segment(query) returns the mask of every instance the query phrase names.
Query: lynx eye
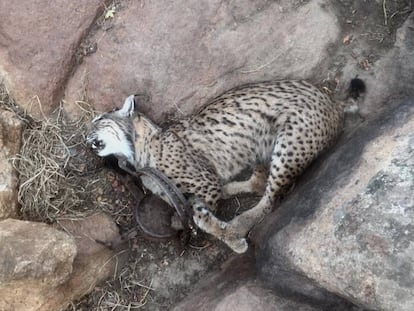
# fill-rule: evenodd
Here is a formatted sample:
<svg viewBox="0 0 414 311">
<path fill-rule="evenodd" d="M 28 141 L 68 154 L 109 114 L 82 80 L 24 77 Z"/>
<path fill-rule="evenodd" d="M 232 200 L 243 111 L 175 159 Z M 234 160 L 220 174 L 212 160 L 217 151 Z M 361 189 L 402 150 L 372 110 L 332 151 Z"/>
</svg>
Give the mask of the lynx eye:
<svg viewBox="0 0 414 311">
<path fill-rule="evenodd" d="M 92 119 L 92 123 L 94 123 L 98 121 L 103 119 L 103 115 L 98 115 L 100 116 L 96 116 L 96 117 Z"/>
</svg>

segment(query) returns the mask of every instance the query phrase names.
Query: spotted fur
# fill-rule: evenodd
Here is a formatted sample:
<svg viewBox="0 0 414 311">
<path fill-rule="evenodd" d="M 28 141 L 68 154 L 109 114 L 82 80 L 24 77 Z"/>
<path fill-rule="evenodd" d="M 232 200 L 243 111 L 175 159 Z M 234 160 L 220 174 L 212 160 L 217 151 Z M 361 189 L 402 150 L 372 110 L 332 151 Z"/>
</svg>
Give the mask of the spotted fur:
<svg viewBox="0 0 414 311">
<path fill-rule="evenodd" d="M 122 109 L 102 115 L 94 119 L 88 140 L 98 155 L 104 156 L 112 154 L 127 157 L 130 163 L 138 167 L 150 166 L 156 168 L 165 174 L 185 193 L 193 195 L 194 220 L 198 227 L 222 240 L 235 251 L 241 253 L 247 250 L 246 235 L 256 223 L 271 211 L 275 199 L 282 189 L 294 180 L 311 162 L 318 154 L 333 142 L 343 128 L 344 102 L 332 100 L 317 88 L 307 82 L 284 80 L 258 83 L 247 85 L 233 89 L 216 98 L 197 113 L 177 121 L 164 129 L 160 128 L 139 112 L 134 118 L 134 95 L 127 98 Z M 241 192 L 254 192 L 263 195 L 257 205 L 228 222 L 224 222 L 216 218 L 213 213 L 220 198 L 234 195 Z M 253 168 L 253 175 L 246 181 L 232 181 L 234 177 L 247 168 Z"/>
</svg>

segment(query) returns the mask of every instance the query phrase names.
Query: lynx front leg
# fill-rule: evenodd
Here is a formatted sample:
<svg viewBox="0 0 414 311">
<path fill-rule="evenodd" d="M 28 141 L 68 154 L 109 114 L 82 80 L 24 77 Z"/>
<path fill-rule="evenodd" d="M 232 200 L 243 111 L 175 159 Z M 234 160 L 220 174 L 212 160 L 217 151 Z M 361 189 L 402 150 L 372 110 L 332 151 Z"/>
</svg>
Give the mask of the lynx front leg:
<svg viewBox="0 0 414 311">
<path fill-rule="evenodd" d="M 222 191 L 222 198 L 228 198 L 235 195 L 242 193 L 255 193 L 259 195 L 263 195 L 266 185 L 267 174 L 266 173 L 266 168 L 262 166 L 258 166 L 255 170 L 249 179 L 245 181 L 239 181 L 231 182 L 223 186 Z"/>
<path fill-rule="evenodd" d="M 244 237 L 240 237 L 232 231 L 231 226 L 227 223 L 216 218 L 206 206 L 201 199 L 193 199 L 192 205 L 194 212 L 193 219 L 196 225 L 202 230 L 214 236 L 228 245 L 231 249 L 237 253 L 243 253 L 248 250 L 248 245 L 246 240 Z"/>
</svg>

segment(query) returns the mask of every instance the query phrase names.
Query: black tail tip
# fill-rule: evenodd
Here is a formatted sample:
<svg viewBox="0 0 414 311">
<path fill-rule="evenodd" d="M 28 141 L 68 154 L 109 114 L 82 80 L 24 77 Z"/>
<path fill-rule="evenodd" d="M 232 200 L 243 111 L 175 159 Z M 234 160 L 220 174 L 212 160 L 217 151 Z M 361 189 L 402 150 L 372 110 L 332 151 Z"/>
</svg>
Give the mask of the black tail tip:
<svg viewBox="0 0 414 311">
<path fill-rule="evenodd" d="M 351 80 L 349 88 L 349 97 L 353 98 L 354 99 L 358 99 L 361 95 L 362 94 L 366 92 L 366 85 L 364 81 L 357 76 Z"/>
</svg>

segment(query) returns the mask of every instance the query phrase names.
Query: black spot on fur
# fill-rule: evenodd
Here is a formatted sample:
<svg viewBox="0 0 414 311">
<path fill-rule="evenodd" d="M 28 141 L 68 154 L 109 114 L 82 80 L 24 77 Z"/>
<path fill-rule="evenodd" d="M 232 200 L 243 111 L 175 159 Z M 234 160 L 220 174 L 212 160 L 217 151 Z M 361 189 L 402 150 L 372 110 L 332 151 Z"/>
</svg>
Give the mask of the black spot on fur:
<svg viewBox="0 0 414 311">
<path fill-rule="evenodd" d="M 349 97 L 353 98 L 354 99 L 358 99 L 362 94 L 366 92 L 366 86 L 364 81 L 360 79 L 356 76 L 355 78 L 351 80 L 349 88 Z"/>
</svg>

